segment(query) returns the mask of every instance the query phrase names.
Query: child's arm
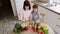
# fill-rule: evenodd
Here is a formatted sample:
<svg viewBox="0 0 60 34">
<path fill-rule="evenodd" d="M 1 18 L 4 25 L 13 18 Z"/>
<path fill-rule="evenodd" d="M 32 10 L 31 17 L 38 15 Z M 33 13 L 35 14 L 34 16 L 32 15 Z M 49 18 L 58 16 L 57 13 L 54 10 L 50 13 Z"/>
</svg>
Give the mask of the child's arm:
<svg viewBox="0 0 60 34">
<path fill-rule="evenodd" d="M 39 18 L 35 21 L 38 23 L 40 23 L 40 12 L 38 10 L 38 16 Z"/>
</svg>

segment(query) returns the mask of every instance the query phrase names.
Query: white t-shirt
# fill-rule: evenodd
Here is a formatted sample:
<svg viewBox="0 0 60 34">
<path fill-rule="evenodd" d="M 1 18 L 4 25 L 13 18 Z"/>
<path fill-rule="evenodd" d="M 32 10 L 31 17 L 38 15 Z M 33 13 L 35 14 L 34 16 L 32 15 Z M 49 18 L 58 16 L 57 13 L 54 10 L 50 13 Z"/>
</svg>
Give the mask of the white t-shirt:
<svg viewBox="0 0 60 34">
<path fill-rule="evenodd" d="M 24 10 L 21 12 L 19 18 L 20 16 L 19 20 L 24 21 L 28 21 L 31 14 L 31 10 L 25 10 L 27 11 Z"/>
</svg>

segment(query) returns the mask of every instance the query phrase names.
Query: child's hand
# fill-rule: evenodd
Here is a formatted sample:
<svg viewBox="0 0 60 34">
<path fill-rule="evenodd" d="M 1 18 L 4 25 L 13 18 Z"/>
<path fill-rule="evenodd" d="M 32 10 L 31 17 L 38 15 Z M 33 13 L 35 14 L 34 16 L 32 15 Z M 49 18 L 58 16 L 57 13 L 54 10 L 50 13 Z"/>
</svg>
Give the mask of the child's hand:
<svg viewBox="0 0 60 34">
<path fill-rule="evenodd" d="M 39 18 L 37 21 L 36 19 L 36 23 L 40 23 L 40 22 Z"/>
</svg>

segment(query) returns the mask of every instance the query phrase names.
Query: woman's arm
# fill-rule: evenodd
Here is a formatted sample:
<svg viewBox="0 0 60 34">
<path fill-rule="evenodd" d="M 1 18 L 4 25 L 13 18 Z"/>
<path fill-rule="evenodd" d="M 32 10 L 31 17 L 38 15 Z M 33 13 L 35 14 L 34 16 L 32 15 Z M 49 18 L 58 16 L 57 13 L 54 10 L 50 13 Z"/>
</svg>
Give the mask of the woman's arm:
<svg viewBox="0 0 60 34">
<path fill-rule="evenodd" d="M 32 21 L 32 15 L 30 15 L 29 20 L 30 21 Z"/>
<path fill-rule="evenodd" d="M 24 18 L 23 13 L 23 11 L 19 13 L 18 16 L 20 21 L 24 21 L 23 16 Z"/>
</svg>

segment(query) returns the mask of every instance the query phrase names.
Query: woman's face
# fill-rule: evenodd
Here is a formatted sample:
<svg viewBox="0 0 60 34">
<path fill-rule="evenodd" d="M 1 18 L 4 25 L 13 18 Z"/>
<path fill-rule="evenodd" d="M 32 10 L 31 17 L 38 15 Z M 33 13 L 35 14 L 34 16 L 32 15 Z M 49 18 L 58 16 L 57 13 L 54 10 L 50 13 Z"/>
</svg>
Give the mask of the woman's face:
<svg viewBox="0 0 60 34">
<path fill-rule="evenodd" d="M 28 10 L 29 10 L 29 6 L 25 6 L 25 9 Z"/>
</svg>

